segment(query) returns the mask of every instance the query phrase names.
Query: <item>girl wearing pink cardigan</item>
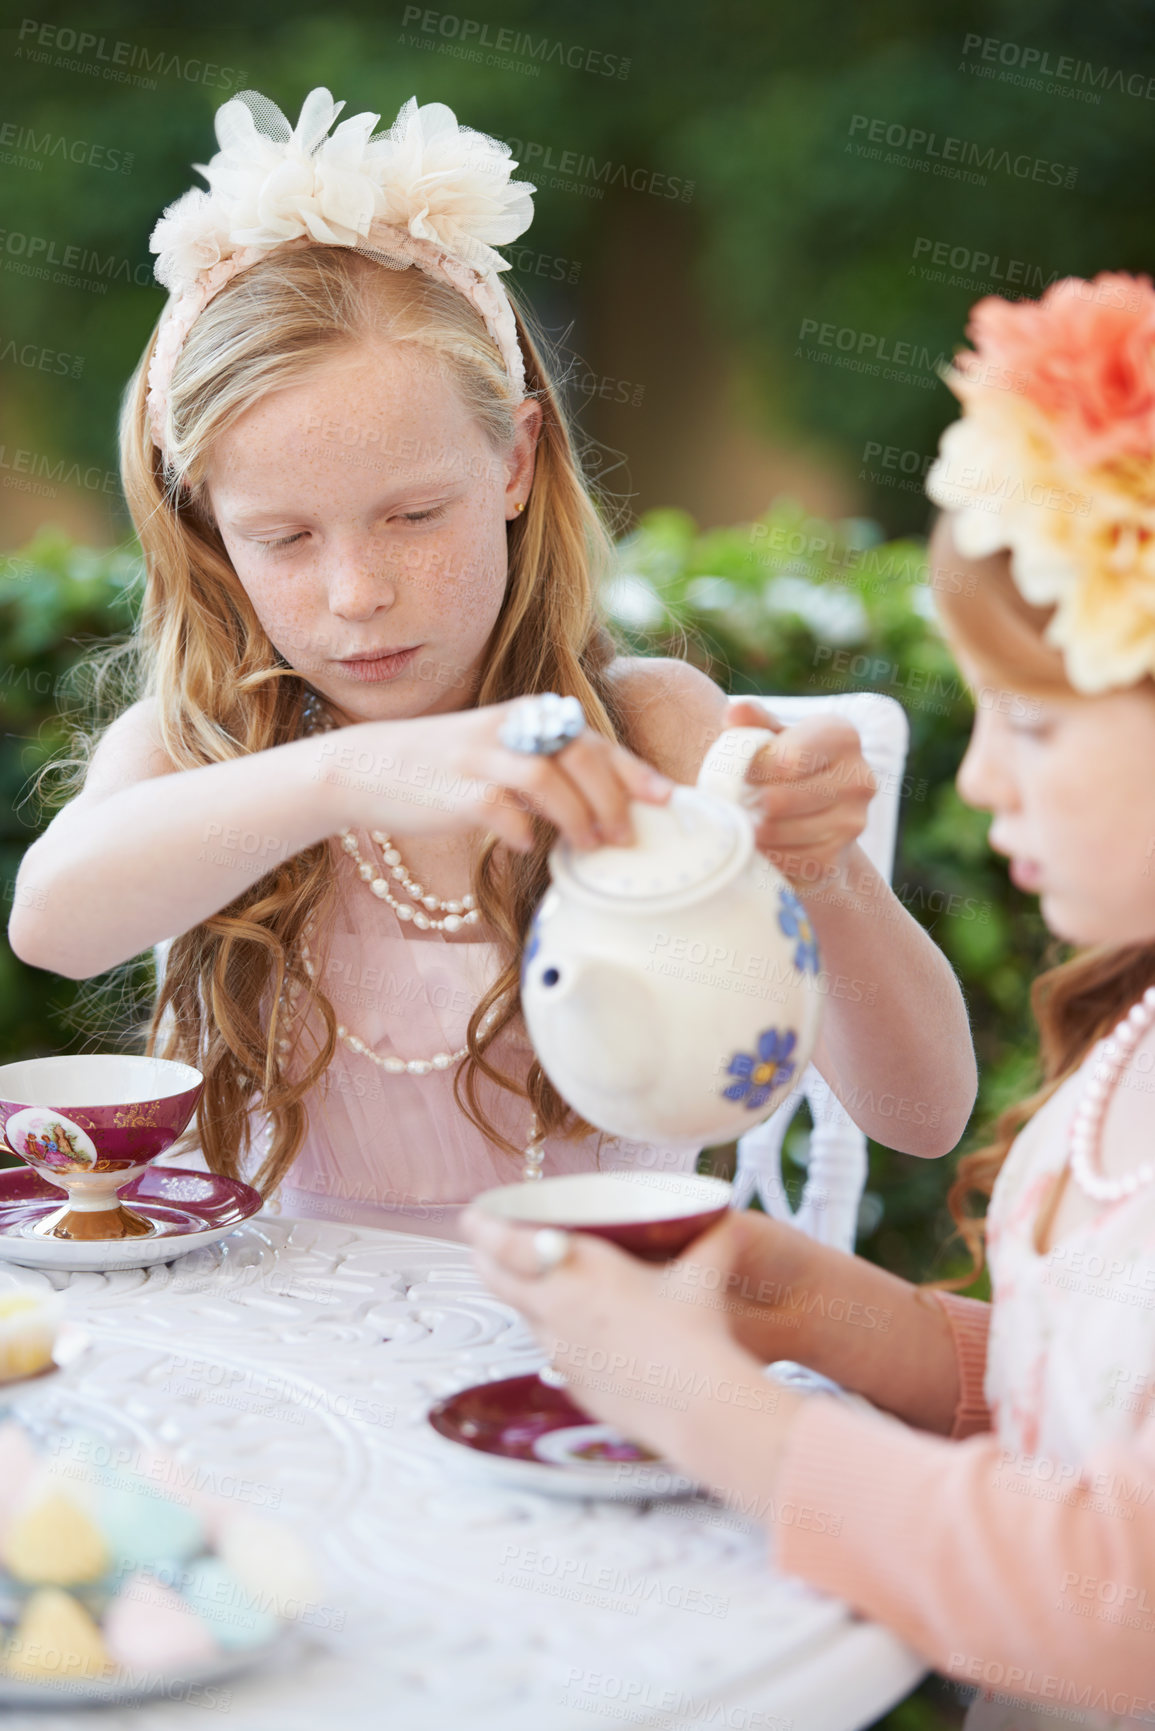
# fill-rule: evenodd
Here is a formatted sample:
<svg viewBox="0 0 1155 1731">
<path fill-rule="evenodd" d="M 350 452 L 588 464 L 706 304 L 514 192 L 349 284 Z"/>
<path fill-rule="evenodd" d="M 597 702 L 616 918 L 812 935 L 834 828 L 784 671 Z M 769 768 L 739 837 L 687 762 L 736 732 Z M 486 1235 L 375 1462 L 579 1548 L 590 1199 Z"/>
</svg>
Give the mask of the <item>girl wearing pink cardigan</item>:
<svg viewBox="0 0 1155 1731">
<path fill-rule="evenodd" d="M 542 1274 L 532 1232 L 469 1214 L 463 1222 L 493 1290 L 522 1309 L 585 1409 L 666 1455 L 767 1526 L 776 1563 L 891 1627 L 947 1676 L 977 1687 L 967 1726 L 1119 1725 L 1155 1722 L 1155 290 L 1149 279 L 1106 274 L 1054 284 L 1039 302 L 980 301 L 950 379 L 965 413 L 946 433 L 927 490 L 944 511 L 931 538 L 932 581 L 949 641 L 975 699 L 974 731 L 956 782 L 963 800 L 993 814 L 989 842 L 1074 956 L 1036 981 L 1031 998 L 1040 1029 L 1044 1085 L 998 1119 L 991 1144 L 964 1159 L 949 1200 L 978 1265 L 990 1261 L 991 1304 L 911 1283 L 761 1215 L 734 1213 L 672 1265 L 653 1269 L 584 1234 L 571 1237 L 563 1260 Z M 805 1362 L 872 1404 L 767 1384 L 763 1366 L 779 1358 Z M 694 1393 L 676 1407 L 652 1402 L 653 1377 L 668 1374 Z M 990 1194 L 985 1222 L 965 1209 L 973 1194 Z"/>
</svg>

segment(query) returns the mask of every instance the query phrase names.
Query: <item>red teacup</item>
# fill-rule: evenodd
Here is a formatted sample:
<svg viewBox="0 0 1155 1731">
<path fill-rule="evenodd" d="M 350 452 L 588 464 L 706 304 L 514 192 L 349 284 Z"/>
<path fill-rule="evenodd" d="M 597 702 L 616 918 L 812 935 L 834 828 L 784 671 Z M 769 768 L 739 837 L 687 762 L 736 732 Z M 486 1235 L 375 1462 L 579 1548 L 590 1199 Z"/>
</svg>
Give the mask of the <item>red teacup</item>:
<svg viewBox="0 0 1155 1731">
<path fill-rule="evenodd" d="M 65 1206 L 37 1224 L 36 1234 L 75 1240 L 116 1239 L 152 1235 L 152 1222 L 118 1202 L 118 1191 L 142 1175 L 150 1163 L 173 1143 L 189 1123 L 204 1087 L 203 1073 L 184 1063 L 147 1056 L 93 1053 L 42 1057 L 0 1065 L 0 1129 L 10 1150 L 68 1196 Z"/>
<path fill-rule="evenodd" d="M 643 1260 L 660 1263 L 674 1258 L 727 1213 L 733 1188 L 727 1180 L 690 1173 L 615 1172 L 564 1175 L 489 1189 L 474 1199 L 474 1205 L 513 1224 L 554 1227 L 601 1237 Z M 548 1364 L 532 1378 L 509 1379 L 485 1391 L 487 1399 L 512 1402 L 512 1436 L 524 1438 L 530 1406 L 547 1414 L 545 1429 L 589 1424 L 589 1417 L 567 1392 L 565 1376 Z M 504 1428 L 496 1452 L 509 1453 L 513 1447 Z"/>
<path fill-rule="evenodd" d="M 724 1216 L 730 1204 L 731 1184 L 724 1179 L 690 1173 L 613 1172 L 568 1175 L 522 1182 L 487 1190 L 475 1198 L 474 1205 L 513 1223 L 555 1227 L 601 1236 L 645 1261 L 662 1262 L 673 1258 Z"/>
</svg>

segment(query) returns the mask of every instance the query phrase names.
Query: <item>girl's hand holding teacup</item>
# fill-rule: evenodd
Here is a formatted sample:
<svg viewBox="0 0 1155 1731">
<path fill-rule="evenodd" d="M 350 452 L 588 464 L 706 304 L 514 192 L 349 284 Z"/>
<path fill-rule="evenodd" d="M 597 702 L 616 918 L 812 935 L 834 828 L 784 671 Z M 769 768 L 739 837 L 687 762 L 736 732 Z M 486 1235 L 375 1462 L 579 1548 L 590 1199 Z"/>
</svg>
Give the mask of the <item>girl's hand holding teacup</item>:
<svg viewBox="0 0 1155 1731">
<path fill-rule="evenodd" d="M 764 726 L 771 735 L 766 749 L 759 751 L 747 770 L 747 782 L 759 789 L 757 805 L 752 808 L 759 851 L 799 888 L 810 888 L 839 874 L 865 826 L 869 802 L 879 785 L 863 755 L 857 729 L 836 714 L 817 715 L 789 727 L 769 714 L 760 703 L 736 698 L 730 702 L 723 721 L 724 728 Z"/>
<path fill-rule="evenodd" d="M 740 1215 L 728 1215 L 673 1262 L 656 1265 L 642 1261 L 591 1234 L 508 1224 L 477 1207 L 461 1216 L 462 1235 L 474 1246 L 478 1270 L 489 1289 L 522 1314 L 581 1408 L 667 1458 L 710 1476 L 708 1434 L 712 1417 L 725 1428 L 728 1412 L 743 1410 L 782 1430 L 803 1397 L 766 1379 L 760 1361 L 737 1342 L 731 1330 L 727 1297 L 745 1244 Z M 773 1451 L 775 1437 L 766 1434 L 762 1446 Z"/>
</svg>

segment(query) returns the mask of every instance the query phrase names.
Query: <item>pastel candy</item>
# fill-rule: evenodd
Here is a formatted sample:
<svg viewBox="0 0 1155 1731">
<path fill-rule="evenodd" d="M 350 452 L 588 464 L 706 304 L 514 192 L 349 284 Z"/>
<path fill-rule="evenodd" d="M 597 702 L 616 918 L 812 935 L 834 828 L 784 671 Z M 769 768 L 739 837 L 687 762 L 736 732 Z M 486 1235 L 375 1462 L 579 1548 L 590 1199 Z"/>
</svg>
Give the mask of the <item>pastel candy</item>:
<svg viewBox="0 0 1155 1731">
<path fill-rule="evenodd" d="M 262 1605 L 270 1605 L 281 1618 L 300 1617 L 302 1606 L 320 1597 L 321 1587 L 308 1550 L 292 1529 L 283 1523 L 260 1515 L 238 1514 L 223 1525 L 218 1534 L 218 1551 L 221 1560 Z"/>
<path fill-rule="evenodd" d="M 50 1491 L 40 1494 L 13 1515 L 0 1550 L 0 1559 L 17 1579 L 26 1583 L 61 1586 L 95 1581 L 107 1572 L 111 1558 L 101 1533 L 78 1503 L 63 1493 Z"/>
<path fill-rule="evenodd" d="M 17 1290 L 0 1293 L 0 1382 L 28 1378 L 44 1370 L 52 1363 L 55 1344 L 64 1306 L 63 1295 L 52 1291 Z"/>
<path fill-rule="evenodd" d="M 0 1422 L 0 1541 L 14 1513 L 32 1482 L 38 1466 L 38 1458 L 31 1440 L 22 1425 L 12 1421 Z"/>
<path fill-rule="evenodd" d="M 233 1505 L 196 1485 L 196 1474 L 166 1451 L 147 1444 L 134 1454 L 133 1462 L 136 1478 L 197 1513 L 208 1530 L 216 1522 L 218 1507 L 228 1510 Z"/>
<path fill-rule="evenodd" d="M 162 1564 L 183 1562 L 203 1548 L 205 1540 L 204 1524 L 194 1510 L 143 1487 L 139 1490 L 122 1487 L 105 1487 L 99 1492 L 94 1513 L 112 1556 L 112 1566 L 117 1573 L 125 1574 Z"/>
<path fill-rule="evenodd" d="M 12 1639 L 3 1656 L 3 1670 L 14 1676 L 66 1682 L 75 1678 L 107 1675 L 111 1660 L 99 1629 L 89 1613 L 72 1596 L 56 1587 L 44 1587 L 30 1595 Z"/>
<path fill-rule="evenodd" d="M 192 1564 L 182 1577 L 182 1595 L 209 1626 L 221 1646 L 229 1649 L 264 1644 L 277 1633 L 277 1618 L 266 1608 L 263 1596 L 254 1596 L 231 1571 L 215 1558 L 203 1558 Z"/>
<path fill-rule="evenodd" d="M 206 1623 L 179 1594 L 146 1572 L 137 1572 L 127 1580 L 121 1592 L 110 1603 L 104 1617 L 104 1637 L 111 1656 L 125 1667 L 159 1673 L 173 1673 L 217 1657 L 220 1649 Z"/>
<path fill-rule="evenodd" d="M 104 1534 L 112 1568 L 120 1576 L 164 1562 L 181 1562 L 205 1546 L 205 1520 L 186 1502 L 169 1495 L 164 1484 L 136 1469 L 136 1453 L 130 1461 L 104 1438 L 88 1431 L 74 1430 L 61 1437 L 53 1457 L 41 1467 L 46 1480 L 73 1499 Z"/>
</svg>

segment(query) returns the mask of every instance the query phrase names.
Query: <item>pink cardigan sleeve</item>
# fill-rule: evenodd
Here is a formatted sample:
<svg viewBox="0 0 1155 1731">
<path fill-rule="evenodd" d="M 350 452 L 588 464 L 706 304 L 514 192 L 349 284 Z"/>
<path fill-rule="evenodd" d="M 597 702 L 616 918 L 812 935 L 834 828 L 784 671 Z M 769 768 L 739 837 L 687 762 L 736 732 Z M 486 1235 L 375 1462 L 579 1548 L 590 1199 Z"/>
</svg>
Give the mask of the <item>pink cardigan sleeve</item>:
<svg viewBox="0 0 1155 1731">
<path fill-rule="evenodd" d="M 984 1383 L 991 1309 L 987 1303 L 966 1298 L 954 1293 L 936 1289 L 932 1293 L 946 1311 L 957 1362 L 959 1381 L 959 1398 L 950 1437 L 959 1441 L 973 1433 L 992 1430 L 992 1418 L 985 1399 Z"/>
<path fill-rule="evenodd" d="M 824 1395 L 812 1395 L 794 1422 L 776 1481 L 776 1560 L 780 1566 L 889 1626 L 944 1674 L 1011 1694 L 1114 1712 L 1155 1712 L 1155 1413 L 1133 1436 L 1098 1447 L 1080 1470 L 1006 1451 L 992 1434 L 952 1442 Z"/>
</svg>

